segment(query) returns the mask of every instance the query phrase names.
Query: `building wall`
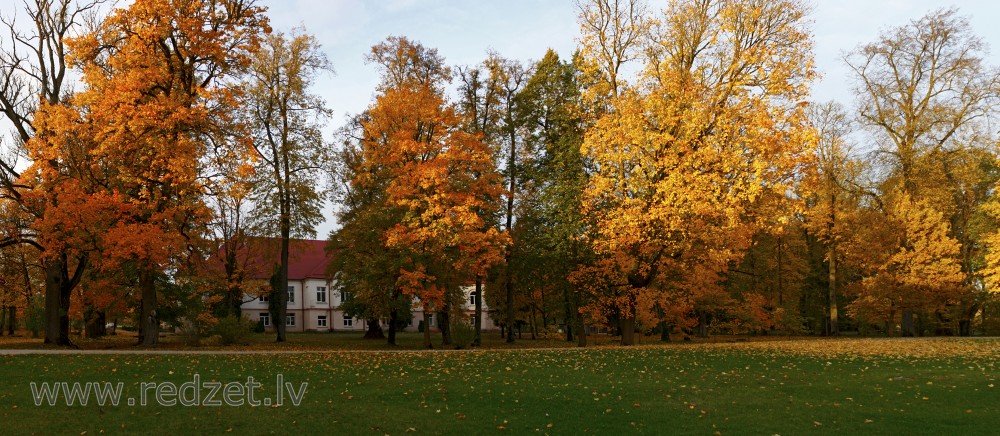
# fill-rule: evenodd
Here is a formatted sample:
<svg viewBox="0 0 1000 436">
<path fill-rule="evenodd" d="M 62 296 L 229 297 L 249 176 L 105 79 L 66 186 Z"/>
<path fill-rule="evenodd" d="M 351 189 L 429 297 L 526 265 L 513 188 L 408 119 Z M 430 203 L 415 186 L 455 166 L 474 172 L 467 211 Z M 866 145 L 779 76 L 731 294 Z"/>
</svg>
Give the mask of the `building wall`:
<svg viewBox="0 0 1000 436">
<path fill-rule="evenodd" d="M 345 325 L 345 316 L 340 306 L 343 302 L 343 295 L 330 283 L 321 279 L 308 279 L 302 280 L 288 281 L 292 290 L 286 313 L 295 315 L 295 324 L 286 326 L 288 332 L 315 331 L 364 331 L 366 327 L 364 320 L 350 318 L 349 325 Z M 254 321 L 260 320 L 261 314 L 268 314 L 268 302 L 256 298 L 241 305 L 244 316 Z M 474 315 L 474 302 L 471 298 L 471 293 L 475 291 L 473 286 L 467 286 L 463 288 L 465 298 L 460 312 L 471 322 Z M 412 312 L 413 322 L 403 331 L 417 331 L 420 323 L 424 318 L 423 312 L 420 308 L 419 301 L 415 299 Z M 499 328 L 489 316 L 487 304 L 483 301 L 483 330 L 498 330 Z M 326 288 L 325 301 L 321 301 L 317 292 L 321 286 Z M 318 316 L 327 316 L 327 327 L 319 326 Z M 433 315 L 431 326 L 432 330 L 437 330 L 437 317 Z M 273 320 L 267 328 L 273 331 Z M 250 300 L 249 294 L 245 300 Z"/>
</svg>

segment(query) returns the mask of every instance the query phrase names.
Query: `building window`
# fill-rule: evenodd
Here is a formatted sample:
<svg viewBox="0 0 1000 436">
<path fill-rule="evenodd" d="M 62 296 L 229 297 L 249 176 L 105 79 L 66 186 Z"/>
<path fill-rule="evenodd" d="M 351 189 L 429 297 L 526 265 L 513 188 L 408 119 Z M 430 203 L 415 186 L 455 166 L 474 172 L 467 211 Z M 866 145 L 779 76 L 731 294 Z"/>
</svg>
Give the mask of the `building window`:
<svg viewBox="0 0 1000 436">
<path fill-rule="evenodd" d="M 286 326 L 295 326 L 296 320 L 295 315 L 294 313 L 290 313 L 286 315 Z"/>
<path fill-rule="evenodd" d="M 430 326 L 434 326 L 434 314 L 428 314 L 426 319 L 427 321 L 427 325 Z"/>
<path fill-rule="evenodd" d="M 325 303 L 327 300 L 327 288 L 321 286 L 316 288 L 316 301 L 320 303 Z"/>
<path fill-rule="evenodd" d="M 345 317 L 343 321 L 343 327 L 345 327 L 349 328 L 353 327 L 353 318 L 347 317 Z"/>
<path fill-rule="evenodd" d="M 325 315 L 319 315 L 317 318 L 317 326 L 320 327 L 327 327 L 327 316 Z"/>
<path fill-rule="evenodd" d="M 269 313 L 265 312 L 261 312 L 263 313 L 259 313 L 259 320 L 262 324 L 264 326 L 270 326 L 270 320 Z"/>
<path fill-rule="evenodd" d="M 341 303 L 344 303 L 349 301 L 352 300 L 353 296 L 351 292 L 346 291 L 342 291 L 340 292 L 341 296 Z"/>
<path fill-rule="evenodd" d="M 288 286 L 288 301 L 289 303 L 293 303 L 294 301 L 294 286 Z"/>
<path fill-rule="evenodd" d="M 263 295 L 262 295 L 258 297 L 259 302 L 263 302 L 265 303 L 269 302 L 269 296 Z"/>
<path fill-rule="evenodd" d="M 471 306 L 475 306 L 478 297 L 478 293 L 476 291 L 472 291 L 470 294 L 469 303 Z"/>
</svg>

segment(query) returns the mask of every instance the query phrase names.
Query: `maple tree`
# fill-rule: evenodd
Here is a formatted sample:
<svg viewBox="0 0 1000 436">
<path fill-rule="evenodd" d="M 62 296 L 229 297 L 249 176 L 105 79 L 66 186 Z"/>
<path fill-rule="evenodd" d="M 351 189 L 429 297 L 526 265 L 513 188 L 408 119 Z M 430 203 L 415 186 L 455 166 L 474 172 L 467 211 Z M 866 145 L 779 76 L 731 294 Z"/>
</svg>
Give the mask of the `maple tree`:
<svg viewBox="0 0 1000 436">
<path fill-rule="evenodd" d="M 398 218 L 381 236 L 385 247 L 397 251 L 402 255 L 394 285 L 404 297 L 419 299 L 425 314 L 442 308 L 448 300 L 447 293 L 469 278 L 484 274 L 487 267 L 497 261 L 505 236 L 496 229 L 487 225 L 480 211 L 495 207 L 500 189 L 489 150 L 480 137 L 461 129 L 465 121 L 445 98 L 443 85 L 450 80 L 450 71 L 436 51 L 401 37 L 392 37 L 373 47 L 368 59 L 382 70 L 382 79 L 375 101 L 360 119 L 360 158 L 352 185 L 384 192 L 384 200 L 376 207 L 395 212 Z M 424 328 L 425 346 L 430 346 L 430 330 Z"/>
<path fill-rule="evenodd" d="M 878 236 L 867 232 L 861 234 L 878 242 L 878 246 L 873 248 L 862 267 L 866 273 L 860 284 L 860 295 L 848 308 L 855 313 L 865 312 L 868 318 L 876 317 L 885 321 L 889 333 L 897 313 L 927 311 L 931 313 L 941 310 L 962 285 L 963 277 L 958 257 L 959 243 L 949 234 L 950 228 L 946 219 L 926 201 L 911 200 L 906 193 L 899 193 L 900 198 L 887 202 L 887 209 L 880 218 L 884 225 L 873 227 Z M 904 321 L 902 333 L 907 334 L 906 326 Z M 894 250 L 887 250 L 886 247 L 900 247 Z M 912 331 L 923 331 L 911 326 Z"/>
<path fill-rule="evenodd" d="M 35 113 L 40 104 L 61 104 L 68 94 L 69 83 L 66 41 L 85 15 L 97 11 L 103 1 L 73 2 L 69 0 L 36 0 L 23 3 L 31 25 L 27 31 L 17 27 L 15 17 L 4 17 L 3 24 L 9 37 L 0 53 L 0 111 L 13 128 L 14 136 L 11 141 L 4 141 L 4 154 L 0 158 L 0 199 L 11 201 L 9 208 L 20 210 L 8 216 L 18 218 L 22 224 L 5 227 L 0 239 L 0 248 L 15 245 L 29 245 L 41 250 L 44 248 L 26 220 L 39 218 L 45 214 L 45 204 L 29 201 L 25 194 L 39 187 L 29 178 L 23 178 L 17 160 L 28 155 L 25 146 L 36 134 Z M 72 293 L 87 265 L 86 257 L 47 249 L 43 259 L 45 274 L 45 342 L 61 345 L 70 345 L 68 312 Z M 54 160 L 47 163 L 57 168 L 60 163 Z"/>
<path fill-rule="evenodd" d="M 611 94 L 609 112 L 599 115 L 584 139 L 583 150 L 596 169 L 584 194 L 584 209 L 594 217 L 594 246 L 613 281 L 607 295 L 620 317 L 623 344 L 633 344 L 637 296 L 648 290 L 671 292 L 663 278 L 668 273 L 681 273 L 690 263 L 705 263 L 707 271 L 721 271 L 748 246 L 751 234 L 764 223 L 754 217 L 754 210 L 768 191 L 782 196 L 795 171 L 807 157 L 806 148 L 812 139 L 799 101 L 806 96 L 807 85 L 813 74 L 809 55 L 810 37 L 804 26 L 804 9 L 799 2 L 732 2 L 677 2 L 670 5 L 647 40 L 646 63 L 637 85 L 626 85 L 614 75 L 617 65 L 585 43 L 583 55 L 597 65 L 604 83 L 622 88 Z M 585 41 L 614 40 L 602 33 L 584 33 Z"/>
<path fill-rule="evenodd" d="M 87 89 L 73 96 L 69 105 L 43 105 L 36 117 L 37 137 L 27 143 L 34 164 L 27 172 L 45 186 L 37 201 L 59 205 L 35 224 L 44 238 L 41 245 L 100 252 L 102 269 L 126 264 L 135 268 L 139 297 L 140 344 L 153 347 L 158 341 L 160 321 L 157 312 L 157 276 L 187 252 L 208 215 L 201 198 L 200 163 L 208 145 L 205 137 L 229 124 L 237 90 L 226 80 L 249 62 L 248 53 L 254 49 L 267 24 L 260 8 L 247 1 L 147 0 L 113 11 L 95 30 L 69 42 Z M 68 174 L 46 164 L 53 159 L 71 163 L 76 171 Z"/>
<path fill-rule="evenodd" d="M 361 120 L 368 115 L 364 113 L 354 117 L 350 123 L 341 130 L 342 147 L 337 156 L 337 174 L 335 178 L 344 182 L 335 192 L 342 206 L 337 215 L 341 227 L 329 235 L 328 249 L 337 253 L 328 268 L 333 273 L 341 292 L 347 292 L 354 296 L 351 309 L 366 318 L 388 319 L 388 331 L 387 342 L 391 345 L 396 345 L 396 334 L 411 308 L 411 300 L 403 297 L 402 290 L 396 284 L 403 256 L 400 251 L 386 246 L 384 235 L 401 218 L 399 210 L 387 206 L 385 188 L 386 174 L 372 174 L 363 184 L 354 181 L 366 176 L 362 140 L 364 132 Z"/>
<path fill-rule="evenodd" d="M 457 75 L 460 81 L 458 105 L 466 121 L 466 131 L 479 135 L 486 144 L 498 144 L 503 136 L 500 129 L 501 123 L 501 92 L 500 75 L 491 73 L 502 68 L 502 62 L 493 60 L 500 56 L 491 53 L 489 59 L 481 64 L 475 66 L 459 67 Z M 474 335 L 472 345 L 481 345 L 482 337 L 483 303 L 488 296 L 483 294 L 484 277 L 478 274 L 475 278 L 475 292 L 477 296 L 474 303 L 473 323 Z M 491 210 L 483 210 L 484 221 L 488 226 L 499 221 L 498 217 L 487 215 Z M 506 291 L 503 304 L 507 306 Z M 498 151 L 496 146 L 493 146 L 494 154 Z M 510 317 L 509 310 L 506 317 Z"/>
</svg>

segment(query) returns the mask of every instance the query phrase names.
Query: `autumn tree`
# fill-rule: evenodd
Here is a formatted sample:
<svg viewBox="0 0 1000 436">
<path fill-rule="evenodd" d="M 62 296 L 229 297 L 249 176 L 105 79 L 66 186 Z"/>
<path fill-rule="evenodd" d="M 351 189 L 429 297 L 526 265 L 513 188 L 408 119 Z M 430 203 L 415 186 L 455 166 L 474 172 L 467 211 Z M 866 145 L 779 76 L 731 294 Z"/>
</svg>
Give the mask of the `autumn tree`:
<svg viewBox="0 0 1000 436">
<path fill-rule="evenodd" d="M 401 37 L 392 37 L 373 47 L 368 59 L 380 68 L 382 76 L 375 101 L 361 120 L 361 172 L 351 183 L 362 186 L 384 180 L 385 208 L 398 211 L 400 219 L 383 234 L 385 246 L 403 253 L 395 285 L 405 297 L 418 297 L 425 313 L 440 309 L 448 299 L 446 294 L 466 280 L 483 273 L 484 268 L 497 260 L 505 236 L 495 228 L 487 226 L 480 212 L 495 207 L 500 191 L 489 150 L 479 136 L 462 129 L 466 122 L 445 98 L 444 86 L 450 79 L 450 71 L 436 51 Z M 425 329 L 425 346 L 430 346 L 430 331 Z"/>
<path fill-rule="evenodd" d="M 984 64 L 985 44 L 971 32 L 969 22 L 954 9 L 941 9 L 908 24 L 883 32 L 875 42 L 861 45 L 847 56 L 846 61 L 853 73 L 860 121 L 868 128 L 883 163 L 891 172 L 879 188 L 888 201 L 903 201 L 905 204 L 885 204 L 890 209 L 915 207 L 929 211 L 913 211 L 925 219 L 941 219 L 950 240 L 955 238 L 950 220 L 955 200 L 940 183 L 949 171 L 949 160 L 954 154 L 970 147 L 984 147 L 989 144 L 986 121 L 992 119 L 1000 82 L 1000 70 Z M 902 330 L 905 335 L 917 334 L 913 321 L 914 311 L 923 309 L 907 303 L 902 310 Z M 953 260 L 961 256 L 962 246 L 942 239 L 943 246 L 952 248 L 955 252 L 941 253 L 941 268 L 950 268 Z M 885 247 L 891 252 L 922 244 L 906 234 L 898 247 Z M 895 275 L 901 280 L 911 282 L 918 279 Z M 904 228 L 911 222 L 898 222 Z"/>
<path fill-rule="evenodd" d="M 963 277 L 957 254 L 960 248 L 958 242 L 951 236 L 949 222 L 925 200 L 913 200 L 904 193 L 898 193 L 903 198 L 890 198 L 885 203 L 886 209 L 878 216 L 883 224 L 860 234 L 878 243 L 864 258 L 863 270 L 865 274 L 860 286 L 860 294 L 850 307 L 853 313 L 867 313 L 867 318 L 883 320 L 887 334 L 892 333 L 897 314 L 909 313 L 937 313 L 943 310 L 962 285 Z M 908 327 L 904 321 L 901 332 L 907 335 L 907 328 L 915 332 L 922 332 L 924 328 Z M 931 320 L 921 319 L 921 327 Z M 893 250 L 884 247 L 898 247 Z"/>
<path fill-rule="evenodd" d="M 213 149 L 206 157 L 205 200 L 212 212 L 205 238 L 210 242 L 203 256 L 207 261 L 194 266 L 193 274 L 217 279 L 216 287 L 223 296 L 221 304 L 217 311 L 221 316 L 241 316 L 241 307 L 247 294 L 251 294 L 245 285 L 247 279 L 255 272 L 256 262 L 263 257 L 259 249 L 261 244 L 253 244 L 254 238 L 260 235 L 260 222 L 252 211 L 254 205 L 252 195 L 254 180 L 253 156 L 240 139 L 248 136 L 245 128 L 238 128 L 233 131 L 219 132 L 220 136 L 213 140 Z M 221 273 L 217 268 L 220 263 L 222 268 Z"/>
<path fill-rule="evenodd" d="M 856 201 L 861 167 L 854 154 L 853 145 L 848 137 L 853 130 L 852 122 L 843 106 L 834 102 L 827 102 L 812 105 L 809 118 L 817 132 L 815 170 L 803 184 L 803 195 L 808 196 L 805 223 L 807 232 L 825 247 L 826 275 L 827 284 L 825 320 L 823 330 L 826 335 L 839 335 L 838 282 L 844 282 L 843 277 L 838 277 L 838 264 L 842 259 L 839 246 L 841 241 L 850 237 L 852 231 L 850 214 L 859 206 Z"/>
<path fill-rule="evenodd" d="M 506 251 L 501 272 L 492 277 L 491 286 L 504 289 L 502 303 L 506 340 L 511 343 L 514 339 L 512 328 L 516 320 L 515 293 L 526 285 L 516 276 L 527 271 L 518 268 L 525 265 L 519 232 L 514 229 L 526 220 L 520 219 L 529 208 L 523 203 L 531 198 L 531 192 L 524 192 L 530 176 L 525 173 L 526 167 L 532 164 L 534 150 L 524 149 L 522 129 L 525 120 L 519 116 L 521 112 L 519 96 L 531 72 L 518 61 L 505 58 L 496 53 L 491 53 L 481 65 L 459 70 L 461 82 L 459 105 L 468 120 L 468 131 L 482 136 L 500 165 L 499 171 L 503 176 L 506 189 L 503 200 L 502 214 L 499 218 L 498 227 L 510 236 L 511 242 Z M 482 295 L 480 282 L 478 295 Z M 497 217 L 484 217 L 491 220 Z"/>
<path fill-rule="evenodd" d="M 0 111 L 13 128 L 13 137 L 5 137 L 0 156 L 0 198 L 11 201 L 12 207 L 20 208 L 19 216 L 39 219 L 45 214 L 44 203 L 28 202 L 24 195 L 37 187 L 33 180 L 22 177 L 18 163 L 23 157 L 27 163 L 28 153 L 24 147 L 36 134 L 35 113 L 40 103 L 44 105 L 61 105 L 67 96 L 71 81 L 68 75 L 67 40 L 87 18 L 98 13 L 103 1 L 74 2 L 69 0 L 37 0 L 24 3 L 28 24 L 26 29 L 18 26 L 16 15 L 3 17 L 5 32 L 8 37 L 0 54 Z M 45 342 L 59 345 L 70 345 L 68 312 L 72 293 L 87 265 L 85 257 L 47 249 L 44 256 L 45 282 Z M 41 250 L 45 248 L 28 225 L 7 228 L 0 236 L 0 247 L 22 244 L 27 244 Z M 61 165 L 57 159 L 45 162 L 55 169 Z"/>
<path fill-rule="evenodd" d="M 766 193 L 782 196 L 805 157 L 812 136 L 801 103 L 812 75 L 810 37 L 805 24 L 805 6 L 797 1 L 730 1 L 710 2 L 682 1 L 670 3 L 649 34 L 640 40 L 647 46 L 639 81 L 631 85 L 615 75 L 629 51 L 615 49 L 625 42 L 607 27 L 593 26 L 586 8 L 582 14 L 584 60 L 612 92 L 607 112 L 598 115 L 581 148 L 595 168 L 583 197 L 584 211 L 594 219 L 593 243 L 612 282 L 605 298 L 619 315 L 623 344 L 633 344 L 637 304 L 642 293 L 674 293 L 665 278 L 675 274 L 704 273 L 704 277 L 688 277 L 687 282 L 716 283 L 729 261 L 742 255 L 756 229 L 766 224 L 754 212 Z M 611 13 L 615 29 L 626 23 L 641 23 L 642 19 L 614 19 L 622 14 Z"/>
<path fill-rule="evenodd" d="M 245 65 L 267 25 L 261 9 L 249 1 L 145 0 L 115 11 L 92 31 L 73 40 L 71 47 L 87 88 L 74 96 L 68 106 L 43 105 L 39 113 L 38 137 L 27 144 L 34 162 L 28 173 L 46 184 L 45 195 L 38 200 L 47 204 L 74 205 L 76 214 L 46 215 L 37 227 L 57 234 L 47 242 L 74 245 L 77 235 L 89 235 L 88 241 L 101 256 L 104 269 L 126 264 L 135 269 L 140 300 L 139 322 L 141 346 L 157 345 L 160 320 L 157 310 L 157 277 L 187 253 L 208 213 L 202 200 L 201 163 L 211 132 L 230 126 L 237 93 L 229 79 Z M 53 159 L 78 164 L 77 172 L 68 174 L 45 164 Z"/>
<path fill-rule="evenodd" d="M 275 33 L 266 37 L 260 49 L 254 53 L 246 104 L 249 113 L 247 122 L 255 129 L 253 145 L 259 160 L 254 196 L 255 203 L 269 234 L 276 234 L 280 240 L 280 253 L 276 281 L 278 288 L 272 290 L 272 298 L 275 302 L 274 323 L 278 342 L 286 341 L 285 313 L 287 304 L 288 259 L 289 239 L 294 235 L 307 236 L 315 233 L 315 227 L 322 219 L 323 192 L 316 188 L 326 177 L 326 146 L 321 133 L 322 121 L 331 113 L 322 98 L 310 92 L 319 74 L 333 70 L 314 37 L 297 30 L 288 35 Z"/>
<path fill-rule="evenodd" d="M 365 173 L 364 153 L 362 148 L 364 133 L 362 121 L 368 114 L 359 114 L 341 130 L 342 148 L 338 151 L 335 180 L 344 182 L 334 190 L 340 206 L 337 215 L 340 228 L 330 233 L 328 249 L 336 253 L 329 267 L 341 292 L 349 292 L 353 297 L 353 302 L 344 310 L 365 319 L 388 319 L 387 343 L 396 345 L 397 332 L 411 314 L 411 297 L 404 298 L 402 290 L 397 284 L 403 256 L 402 251 L 386 246 L 385 234 L 402 218 L 400 209 L 387 206 L 386 195 L 387 173 Z"/>
<path fill-rule="evenodd" d="M 587 246 L 581 241 L 584 231 L 584 221 L 579 208 L 587 178 L 586 165 L 579 149 L 583 139 L 583 118 L 578 70 L 572 62 L 564 61 L 552 50 L 548 50 L 543 58 L 534 66 L 532 75 L 518 94 L 518 115 L 523 123 L 525 149 L 534 150 L 537 156 L 525 170 L 537 197 L 532 205 L 538 210 L 533 213 L 539 229 L 525 245 L 533 247 L 538 256 L 532 260 L 541 274 L 541 285 L 553 287 L 553 299 L 560 307 L 567 341 L 573 341 L 575 331 L 584 345 L 586 338 L 585 327 L 578 308 L 581 304 L 579 291 L 567 279 L 574 265 L 583 263 L 588 257 Z"/>
</svg>

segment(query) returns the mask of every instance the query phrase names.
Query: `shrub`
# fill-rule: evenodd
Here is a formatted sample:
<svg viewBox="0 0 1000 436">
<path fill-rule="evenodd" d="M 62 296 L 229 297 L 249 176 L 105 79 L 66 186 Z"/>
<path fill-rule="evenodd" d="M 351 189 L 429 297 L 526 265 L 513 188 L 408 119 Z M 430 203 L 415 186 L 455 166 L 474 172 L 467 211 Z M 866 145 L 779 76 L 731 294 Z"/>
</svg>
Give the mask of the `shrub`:
<svg viewBox="0 0 1000 436">
<path fill-rule="evenodd" d="M 193 346 L 201 346 L 202 333 L 199 326 L 196 322 L 186 321 L 179 324 L 178 333 L 186 345 Z"/>
<path fill-rule="evenodd" d="M 219 335 L 222 345 L 243 344 L 247 343 L 247 340 L 255 327 L 255 322 L 241 316 L 228 316 L 218 321 L 213 330 L 215 334 Z"/>
<path fill-rule="evenodd" d="M 28 307 L 25 319 L 25 327 L 30 331 L 33 338 L 38 338 L 41 332 L 45 327 L 45 311 L 43 303 L 36 298 L 32 300 L 32 304 Z"/>
<path fill-rule="evenodd" d="M 458 318 L 451 324 L 451 335 L 452 343 L 456 349 L 461 349 L 469 347 L 473 342 L 475 338 L 475 328 L 466 319 Z"/>
</svg>

